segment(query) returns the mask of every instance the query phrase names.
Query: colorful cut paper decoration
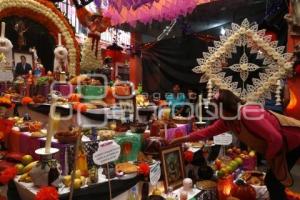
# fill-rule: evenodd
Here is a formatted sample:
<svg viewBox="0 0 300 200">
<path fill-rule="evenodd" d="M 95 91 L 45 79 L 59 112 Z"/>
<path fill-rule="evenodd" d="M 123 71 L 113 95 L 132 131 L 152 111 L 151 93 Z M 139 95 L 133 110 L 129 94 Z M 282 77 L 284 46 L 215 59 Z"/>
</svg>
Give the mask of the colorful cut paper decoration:
<svg viewBox="0 0 300 200">
<path fill-rule="evenodd" d="M 208 102 L 212 97 L 214 92 L 213 90 L 214 86 L 221 89 L 227 89 L 231 91 L 236 95 L 247 101 L 262 102 L 263 104 L 265 98 L 271 98 L 272 87 L 276 94 L 276 103 L 280 104 L 280 88 L 280 80 L 286 76 L 292 69 L 293 65 L 289 61 L 292 55 L 288 53 L 284 53 L 284 46 L 277 46 L 278 42 L 276 41 L 271 41 L 271 35 L 265 35 L 265 30 L 258 30 L 258 24 L 251 25 L 247 19 L 245 19 L 240 26 L 234 23 L 232 25 L 232 30 L 226 30 L 225 35 L 220 37 L 220 41 L 214 41 L 214 47 L 208 47 L 209 52 L 204 52 L 203 57 L 197 60 L 199 65 L 192 70 L 196 73 L 203 73 L 200 82 L 208 82 Z M 239 59 L 239 63 L 234 64 L 230 66 L 226 66 L 227 61 L 237 54 L 237 48 L 243 49 L 243 53 Z M 249 61 L 249 55 L 256 56 L 256 59 L 261 61 L 262 65 L 260 66 L 250 62 Z M 234 74 L 238 73 L 241 81 L 233 80 L 232 71 Z M 253 77 L 249 82 L 249 74 L 254 72 L 258 73 L 258 77 Z M 249 49 L 250 53 L 246 53 L 246 49 Z M 231 74 L 227 75 L 231 70 Z"/>
<path fill-rule="evenodd" d="M 138 21 L 145 24 L 150 23 L 154 20 L 160 21 L 167 20 L 172 20 L 180 16 L 184 16 L 192 12 L 197 6 L 197 5 L 207 3 L 213 1 L 211 0 L 158 0 L 115 0 L 111 0 L 108 9 L 104 14 L 104 16 L 111 18 L 112 25 L 116 25 L 125 23 L 129 23 L 130 25 L 135 26 Z M 122 3 L 126 5 L 121 8 Z M 149 3 L 142 4 L 146 2 Z"/>
</svg>

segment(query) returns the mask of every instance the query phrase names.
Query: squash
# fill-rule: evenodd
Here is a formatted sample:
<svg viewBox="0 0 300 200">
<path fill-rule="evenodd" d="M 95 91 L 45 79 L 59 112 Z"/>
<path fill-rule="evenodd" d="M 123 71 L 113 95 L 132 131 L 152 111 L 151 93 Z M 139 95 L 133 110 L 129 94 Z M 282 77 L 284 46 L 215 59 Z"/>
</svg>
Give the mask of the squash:
<svg viewBox="0 0 300 200">
<path fill-rule="evenodd" d="M 79 112 L 86 112 L 87 111 L 87 107 L 84 103 L 76 102 L 73 104 L 73 109 Z"/>
<path fill-rule="evenodd" d="M 69 98 L 69 100 L 68 98 L 69 102 L 80 102 L 81 96 L 80 94 L 76 93 L 72 93 Z"/>
<path fill-rule="evenodd" d="M 114 88 L 110 87 L 107 87 L 106 90 L 106 95 L 104 99 L 104 102 L 109 105 L 111 105 L 115 104 L 116 100 L 113 94 L 114 94 Z"/>
</svg>

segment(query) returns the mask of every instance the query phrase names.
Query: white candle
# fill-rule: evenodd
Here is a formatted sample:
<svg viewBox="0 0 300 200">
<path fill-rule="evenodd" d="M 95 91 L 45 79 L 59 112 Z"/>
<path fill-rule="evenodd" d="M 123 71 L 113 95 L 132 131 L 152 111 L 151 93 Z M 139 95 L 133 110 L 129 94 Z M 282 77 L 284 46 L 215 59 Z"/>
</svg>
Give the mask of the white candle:
<svg viewBox="0 0 300 200">
<path fill-rule="evenodd" d="M 58 37 L 58 46 L 61 46 L 62 44 L 61 32 L 60 34 L 59 32 Z"/>
<path fill-rule="evenodd" d="M 1 25 L 1 37 L 4 38 L 5 36 L 5 22 L 2 22 Z"/>
<path fill-rule="evenodd" d="M 48 126 L 47 137 L 45 147 L 45 151 L 46 153 L 50 153 L 51 144 L 52 140 L 52 138 L 54 134 L 57 130 L 59 126 L 60 119 L 60 115 L 59 114 L 55 114 L 52 116 L 51 117 L 51 113 L 50 111 L 49 118 Z"/>
<path fill-rule="evenodd" d="M 202 95 L 199 95 L 198 97 L 199 105 L 198 103 L 199 109 L 199 114 L 198 112 L 199 117 L 198 115 L 199 121 L 200 122 L 202 122 Z"/>
</svg>

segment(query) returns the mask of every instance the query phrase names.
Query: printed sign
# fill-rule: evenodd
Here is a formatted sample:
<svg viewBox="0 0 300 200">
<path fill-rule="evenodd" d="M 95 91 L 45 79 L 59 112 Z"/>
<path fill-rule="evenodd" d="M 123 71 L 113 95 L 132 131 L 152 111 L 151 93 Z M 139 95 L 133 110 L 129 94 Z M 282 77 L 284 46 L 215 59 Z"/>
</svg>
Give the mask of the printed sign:
<svg viewBox="0 0 300 200">
<path fill-rule="evenodd" d="M 158 162 L 150 168 L 150 181 L 151 185 L 156 185 L 160 179 L 161 175 L 161 171 L 160 162 Z"/>
<path fill-rule="evenodd" d="M 214 143 L 214 144 L 219 145 L 229 145 L 231 144 L 233 139 L 231 134 L 227 133 L 224 133 L 213 137 Z"/>
<path fill-rule="evenodd" d="M 112 162 L 118 159 L 120 154 L 121 150 L 120 146 L 114 141 L 111 140 L 111 141 L 100 142 L 99 145 L 98 151 L 96 151 L 93 155 L 93 160 L 95 164 L 99 165 L 103 165 L 107 163 Z"/>
</svg>

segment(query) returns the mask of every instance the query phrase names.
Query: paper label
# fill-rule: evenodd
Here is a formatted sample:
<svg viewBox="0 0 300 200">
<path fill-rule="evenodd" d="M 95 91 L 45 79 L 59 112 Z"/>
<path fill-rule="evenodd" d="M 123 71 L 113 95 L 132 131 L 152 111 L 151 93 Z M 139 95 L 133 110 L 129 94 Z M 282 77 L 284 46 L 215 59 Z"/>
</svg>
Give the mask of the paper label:
<svg viewBox="0 0 300 200">
<path fill-rule="evenodd" d="M 231 144 L 233 139 L 231 134 L 227 133 L 224 133 L 213 137 L 214 143 L 214 144 L 219 145 L 229 145 Z"/>
<path fill-rule="evenodd" d="M 161 171 L 160 162 L 158 162 L 150 168 L 150 181 L 151 185 L 156 185 L 160 179 L 161 175 Z"/>
<path fill-rule="evenodd" d="M 93 155 L 93 160 L 95 164 L 99 165 L 103 165 L 114 161 L 118 159 L 120 154 L 121 150 L 120 146 L 114 141 L 111 140 L 111 141 L 100 142 L 99 145 L 98 151 L 96 151 Z"/>
</svg>

